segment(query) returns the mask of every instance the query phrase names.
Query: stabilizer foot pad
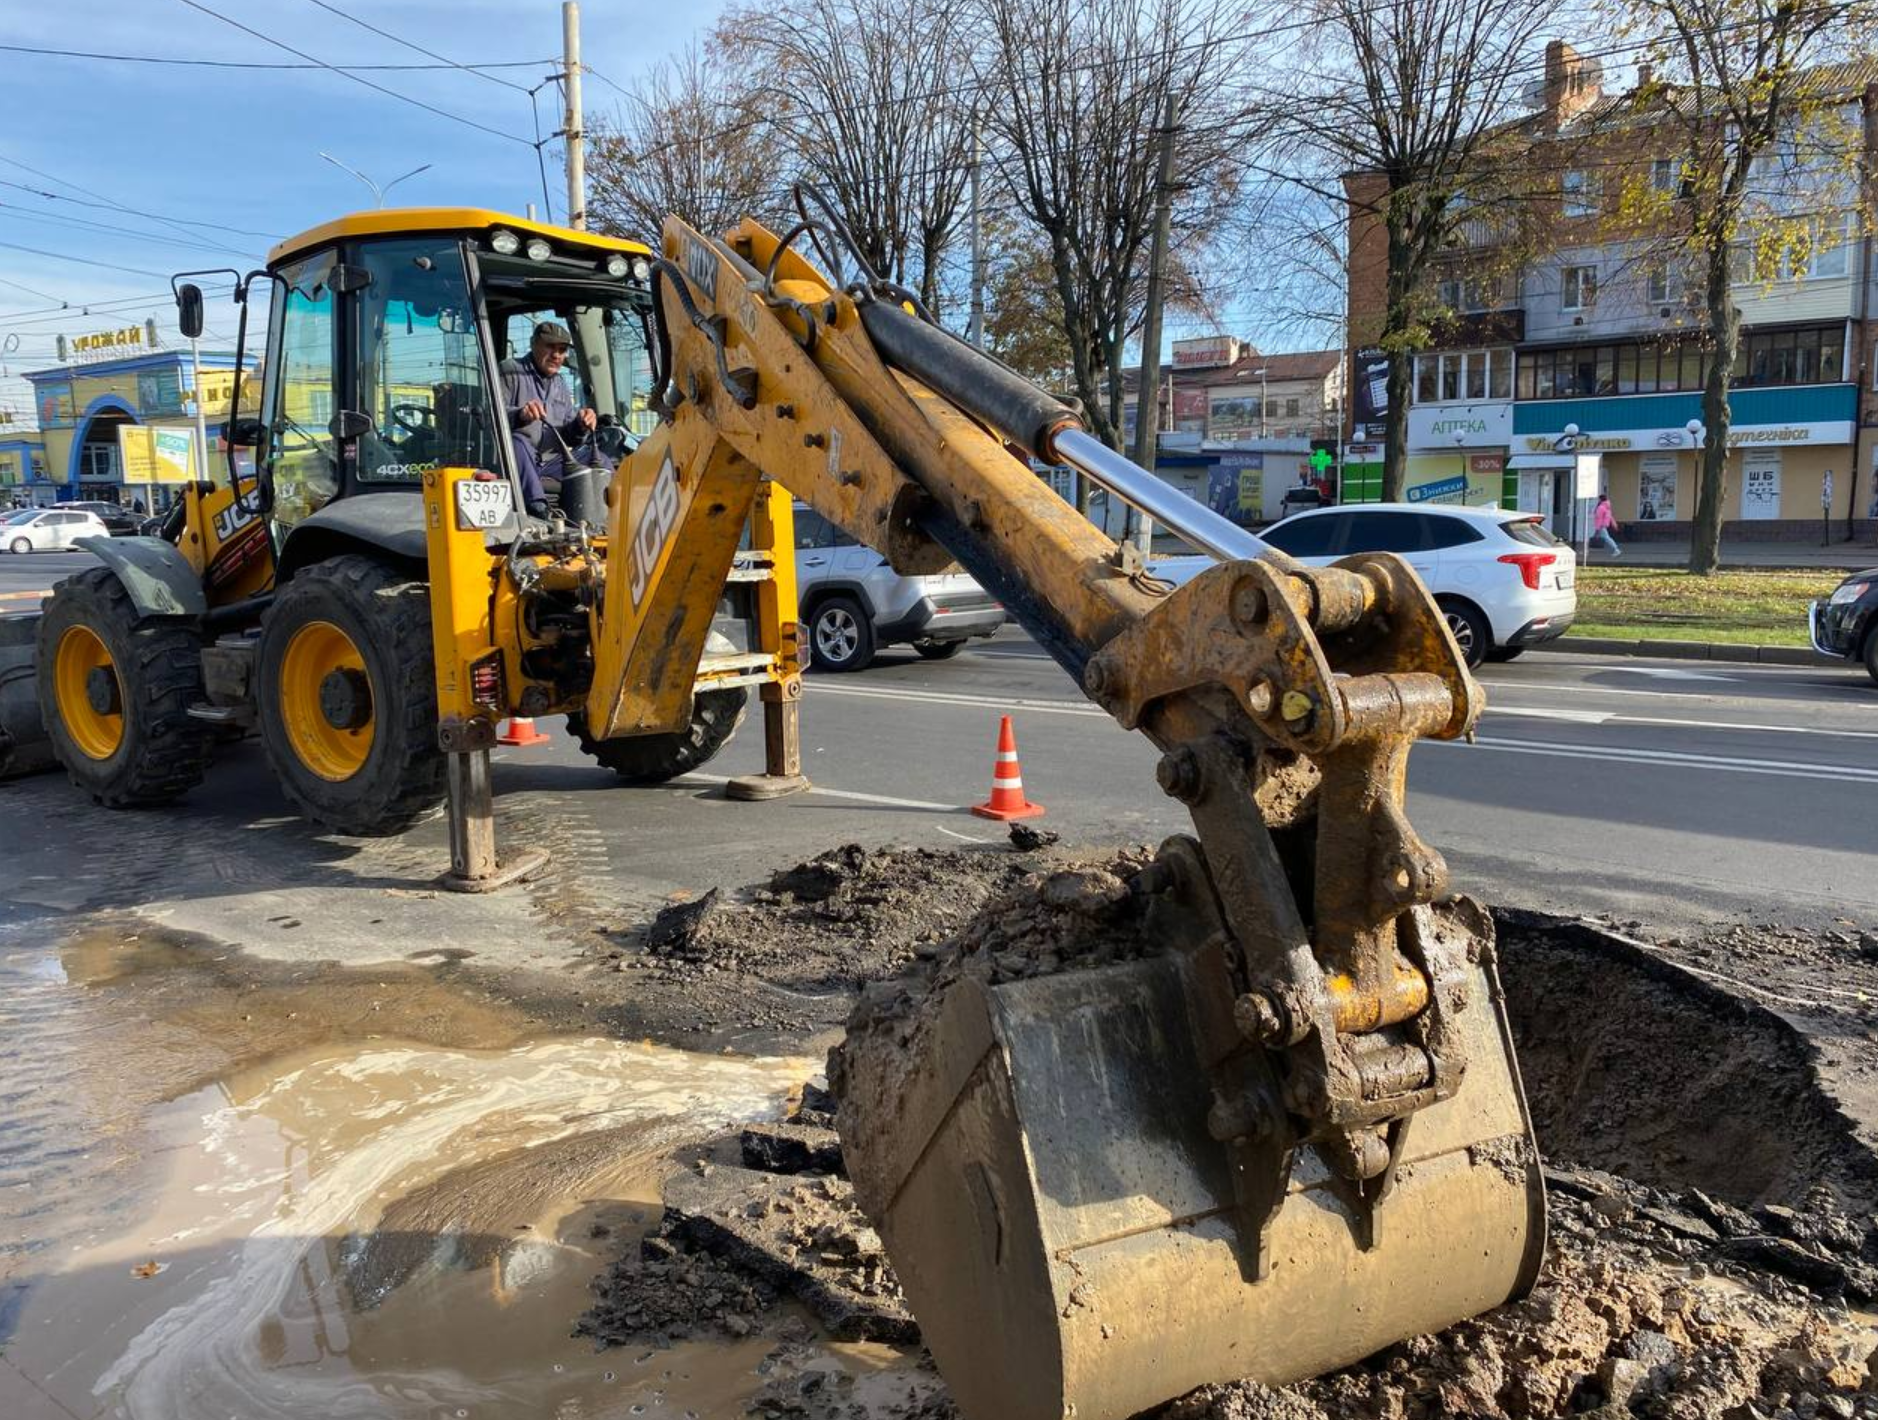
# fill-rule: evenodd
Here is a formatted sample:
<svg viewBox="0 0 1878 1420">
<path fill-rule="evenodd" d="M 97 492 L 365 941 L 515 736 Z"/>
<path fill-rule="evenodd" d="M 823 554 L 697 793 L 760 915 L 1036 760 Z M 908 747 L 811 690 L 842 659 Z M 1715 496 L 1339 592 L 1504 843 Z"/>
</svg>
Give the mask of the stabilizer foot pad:
<svg viewBox="0 0 1878 1420">
<path fill-rule="evenodd" d="M 546 852 L 539 850 L 529 850 L 515 856 L 498 867 L 495 872 L 485 877 L 473 878 L 458 876 L 454 872 L 445 874 L 437 880 L 437 886 L 449 891 L 465 893 L 485 893 L 495 891 L 534 876 L 546 866 L 548 860 Z"/>
<path fill-rule="evenodd" d="M 774 775 L 762 774 L 730 778 L 726 784 L 726 795 L 729 799 L 744 801 L 762 801 L 785 797 L 806 791 L 812 787 L 810 780 L 804 775 Z"/>
</svg>

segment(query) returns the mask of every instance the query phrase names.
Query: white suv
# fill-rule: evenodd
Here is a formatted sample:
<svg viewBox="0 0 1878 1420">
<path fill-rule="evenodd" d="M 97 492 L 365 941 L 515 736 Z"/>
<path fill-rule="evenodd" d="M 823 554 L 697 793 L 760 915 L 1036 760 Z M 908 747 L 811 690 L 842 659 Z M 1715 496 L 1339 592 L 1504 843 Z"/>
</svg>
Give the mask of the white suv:
<svg viewBox="0 0 1878 1420">
<path fill-rule="evenodd" d="M 944 660 L 956 654 L 970 638 L 992 636 L 1006 621 L 1006 612 L 972 577 L 962 574 L 909 577 L 896 573 L 881 555 L 858 542 L 810 508 L 798 503 L 794 508 L 798 597 L 806 661 L 815 669 L 844 672 L 865 669 L 881 645 L 909 642 L 924 659 Z"/>
<path fill-rule="evenodd" d="M 1562 636 L 1576 617 L 1576 557 L 1572 547 L 1549 532 L 1538 515 L 1447 505 L 1387 503 L 1347 505 L 1299 512 L 1258 533 L 1266 542 L 1311 566 L 1323 566 L 1359 552 L 1392 552 L 1404 556 L 1436 598 L 1469 665 L 1514 659 L 1528 646 Z M 1209 557 L 1193 556 L 1157 561 L 1155 574 L 1182 583 L 1213 563 Z"/>
</svg>

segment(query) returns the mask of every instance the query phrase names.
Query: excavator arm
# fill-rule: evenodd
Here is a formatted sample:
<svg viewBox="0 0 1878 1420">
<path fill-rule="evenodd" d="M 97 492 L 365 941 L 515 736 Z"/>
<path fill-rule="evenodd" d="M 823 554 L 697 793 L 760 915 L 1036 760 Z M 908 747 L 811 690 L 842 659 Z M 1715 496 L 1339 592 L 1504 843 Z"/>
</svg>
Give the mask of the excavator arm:
<svg viewBox="0 0 1878 1420">
<path fill-rule="evenodd" d="M 957 1005 L 911 1066 L 851 1049 L 844 1063 L 843 1135 L 859 1198 L 876 1221 L 933 1350 L 969 1417 L 1121 1417 L 1211 1379 L 1308 1375 L 1501 1302 L 1531 1285 L 1543 1242 L 1543 1194 L 1494 971 L 1489 919 L 1451 891 L 1445 860 L 1416 834 L 1403 809 L 1408 751 L 1417 738 L 1469 735 L 1483 699 L 1429 594 L 1401 559 L 1376 554 L 1307 569 L 1127 463 L 1084 432 L 1075 411 L 927 321 L 907 295 L 871 276 L 833 282 L 783 238 L 750 220 L 719 240 L 668 220 L 656 269 L 661 425 L 616 478 L 589 717 L 607 735 L 679 724 L 706 623 L 762 477 L 770 477 L 910 574 L 959 563 L 998 597 L 1093 701 L 1160 749 L 1159 787 L 1187 807 L 1193 825 L 1137 881 L 1166 929 L 1167 959 L 1106 981 L 1025 982 Z M 1173 590 L 1038 479 L 1027 459 L 1073 466 L 1223 560 Z M 797 230 L 838 251 L 839 223 L 806 212 Z"/>
</svg>

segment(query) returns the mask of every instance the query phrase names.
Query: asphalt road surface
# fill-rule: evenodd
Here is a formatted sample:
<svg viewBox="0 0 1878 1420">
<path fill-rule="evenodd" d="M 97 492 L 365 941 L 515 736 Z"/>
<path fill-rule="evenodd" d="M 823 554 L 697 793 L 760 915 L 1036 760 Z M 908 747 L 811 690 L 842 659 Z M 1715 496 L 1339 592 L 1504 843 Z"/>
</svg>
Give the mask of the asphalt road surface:
<svg viewBox="0 0 1878 1420">
<path fill-rule="evenodd" d="M 1412 756 L 1409 815 L 1425 838 L 1448 856 L 1456 886 L 1493 901 L 1638 919 L 1661 931 L 1721 919 L 1826 923 L 1840 917 L 1878 928 L 1878 876 L 1869 871 L 1873 830 L 1878 827 L 1878 689 L 1856 668 L 1787 668 L 1534 653 L 1484 670 L 1489 702 L 1475 745 L 1427 743 Z M 802 716 L 805 767 L 817 787 L 807 796 L 755 806 L 722 801 L 721 778 L 761 770 L 762 742 L 755 716 L 706 773 L 658 790 L 624 790 L 582 758 L 557 721 L 543 721 L 549 743 L 497 752 L 497 793 L 528 810 L 517 822 L 551 825 L 561 854 L 592 855 L 589 891 L 640 904 L 716 882 L 737 885 L 840 842 L 997 843 L 1005 830 L 967 812 L 988 794 L 998 715 L 1014 715 L 1027 793 L 1049 810 L 1041 823 L 1077 843 L 1153 841 L 1188 828 L 1182 809 L 1155 786 L 1156 750 L 1083 700 L 1065 675 L 1022 633 L 1012 628 L 942 664 L 892 649 L 860 675 L 811 675 Z M 285 811 L 252 741 L 232 749 L 190 801 L 190 812 L 275 823 Z M 82 554 L 0 555 L 0 610 L 33 610 L 31 593 L 90 560 Z M 24 810 L 57 786 L 41 781 L 33 794 L 0 795 Z M 443 836 L 436 823 L 415 830 L 414 851 Z"/>
</svg>

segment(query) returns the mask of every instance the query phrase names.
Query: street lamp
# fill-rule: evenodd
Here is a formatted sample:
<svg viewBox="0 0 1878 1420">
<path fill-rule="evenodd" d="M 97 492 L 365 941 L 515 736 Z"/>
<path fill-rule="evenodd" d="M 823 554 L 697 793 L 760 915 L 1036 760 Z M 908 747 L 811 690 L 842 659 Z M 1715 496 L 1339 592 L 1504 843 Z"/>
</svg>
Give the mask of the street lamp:
<svg viewBox="0 0 1878 1420">
<path fill-rule="evenodd" d="M 1705 440 L 1705 426 L 1700 419 L 1691 419 L 1685 426 L 1693 449 L 1699 449 L 1703 447 Z"/>
<path fill-rule="evenodd" d="M 402 175 L 381 187 L 365 174 L 349 166 L 322 150 L 318 156 L 353 176 L 366 185 L 375 197 L 375 206 L 383 208 L 385 194 L 398 184 L 429 169 L 433 165 L 427 163 Z"/>
</svg>

